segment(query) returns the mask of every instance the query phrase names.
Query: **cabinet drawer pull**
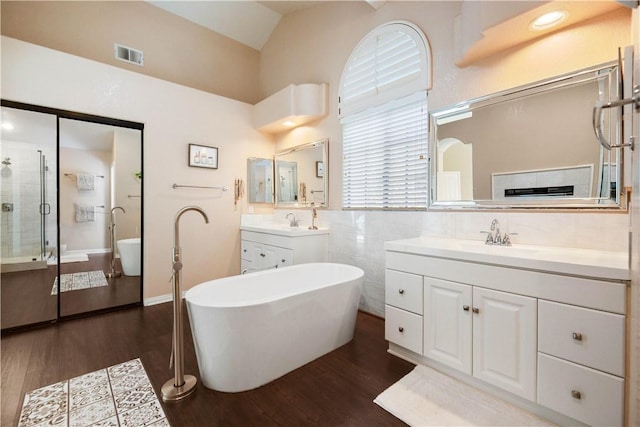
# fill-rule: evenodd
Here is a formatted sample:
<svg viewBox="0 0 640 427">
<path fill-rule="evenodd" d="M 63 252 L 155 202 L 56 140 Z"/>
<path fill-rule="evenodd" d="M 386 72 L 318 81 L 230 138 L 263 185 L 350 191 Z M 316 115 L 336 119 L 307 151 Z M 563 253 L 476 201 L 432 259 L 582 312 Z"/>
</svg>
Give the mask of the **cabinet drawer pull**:
<svg viewBox="0 0 640 427">
<path fill-rule="evenodd" d="M 469 311 L 470 307 L 467 305 L 463 305 L 463 311 Z"/>
<path fill-rule="evenodd" d="M 581 399 L 581 392 L 576 390 L 571 390 L 571 396 L 576 399 Z"/>
<path fill-rule="evenodd" d="M 472 312 L 478 314 L 480 310 L 478 309 L 480 308 L 474 307 L 472 308 Z"/>
<path fill-rule="evenodd" d="M 400 333 L 404 332 L 404 327 L 400 326 L 398 329 L 398 330 Z"/>
<path fill-rule="evenodd" d="M 573 332 L 572 334 L 572 338 L 577 341 L 582 341 L 583 338 L 581 333 Z"/>
<path fill-rule="evenodd" d="M 264 253 L 260 253 L 261 258 L 262 257 L 265 257 L 266 255 Z"/>
<path fill-rule="evenodd" d="M 404 294 L 405 290 L 401 288 L 401 289 L 398 290 L 399 294 Z"/>
</svg>

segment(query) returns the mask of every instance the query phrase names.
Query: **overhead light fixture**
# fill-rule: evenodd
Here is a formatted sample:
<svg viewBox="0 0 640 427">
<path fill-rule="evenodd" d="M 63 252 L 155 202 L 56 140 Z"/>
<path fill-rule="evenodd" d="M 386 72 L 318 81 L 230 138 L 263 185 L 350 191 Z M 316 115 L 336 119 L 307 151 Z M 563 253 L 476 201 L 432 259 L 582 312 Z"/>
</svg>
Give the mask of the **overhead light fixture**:
<svg viewBox="0 0 640 427">
<path fill-rule="evenodd" d="M 296 125 L 295 122 L 288 120 L 283 122 L 282 121 L 282 125 L 286 127 L 292 127 Z"/>
<path fill-rule="evenodd" d="M 12 123 L 8 122 L 2 122 L 2 126 L 1 124 L 2 129 L 11 131 L 12 130 L 14 129 L 14 125 Z"/>
<path fill-rule="evenodd" d="M 529 26 L 531 30 L 535 31 L 539 31 L 547 29 L 557 25 L 564 21 L 569 15 L 567 11 L 561 10 L 556 11 L 552 11 L 544 14 L 538 17 L 531 22 Z"/>
</svg>

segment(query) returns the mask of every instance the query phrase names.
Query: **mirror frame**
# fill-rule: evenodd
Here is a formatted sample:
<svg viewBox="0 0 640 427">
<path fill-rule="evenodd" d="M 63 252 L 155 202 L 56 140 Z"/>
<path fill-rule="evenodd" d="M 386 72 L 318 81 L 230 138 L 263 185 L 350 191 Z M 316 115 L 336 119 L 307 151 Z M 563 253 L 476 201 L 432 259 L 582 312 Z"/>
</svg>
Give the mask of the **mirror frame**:
<svg viewBox="0 0 640 427">
<path fill-rule="evenodd" d="M 296 146 L 277 152 L 274 157 L 274 175 L 277 176 L 278 165 L 279 157 L 299 151 L 315 148 L 321 146 L 323 151 L 323 163 L 324 167 L 323 176 L 323 186 L 324 202 L 314 206 L 320 208 L 328 208 L 329 172 L 329 138 L 324 138 L 322 139 Z M 274 182 L 274 186 L 275 208 L 308 208 L 312 202 L 278 202 L 278 187 Z M 314 169 L 316 169 L 317 165 L 313 165 Z"/>
<path fill-rule="evenodd" d="M 541 199 L 497 200 L 489 200 L 485 199 L 440 201 L 435 200 L 437 193 L 437 160 L 438 156 L 437 121 L 469 113 L 475 108 L 484 107 L 557 89 L 561 87 L 591 80 L 597 78 L 596 73 L 601 72 L 607 72 L 615 74 L 615 81 L 610 83 L 610 88 L 615 86 L 616 92 L 611 94 L 616 100 L 622 98 L 622 64 L 616 61 L 611 61 L 606 63 L 578 71 L 557 76 L 458 103 L 454 105 L 431 111 L 429 115 L 429 176 L 430 180 L 429 205 L 429 210 L 446 209 L 476 210 L 497 209 L 572 209 L 626 211 L 628 198 L 627 189 L 623 181 L 624 155 L 625 149 L 617 153 L 613 150 L 604 152 L 617 154 L 617 182 L 621 183 L 618 187 L 615 201 L 609 198 L 551 198 Z M 617 113 L 615 135 L 618 143 L 622 137 L 621 113 Z M 600 146 L 600 158 L 603 159 L 603 150 Z M 594 135 L 594 143 L 598 143 Z"/>
</svg>

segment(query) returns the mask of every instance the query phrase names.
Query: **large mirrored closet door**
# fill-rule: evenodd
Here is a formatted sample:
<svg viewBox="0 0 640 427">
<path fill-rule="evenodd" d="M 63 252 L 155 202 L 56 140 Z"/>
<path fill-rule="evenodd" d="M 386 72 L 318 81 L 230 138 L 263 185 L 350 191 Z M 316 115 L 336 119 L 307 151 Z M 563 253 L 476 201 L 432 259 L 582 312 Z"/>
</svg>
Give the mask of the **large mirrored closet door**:
<svg viewBox="0 0 640 427">
<path fill-rule="evenodd" d="M 110 124 L 60 118 L 60 167 L 60 280 L 61 286 L 60 313 L 62 317 L 141 302 L 141 234 L 142 230 L 141 201 L 142 131 Z"/>
<path fill-rule="evenodd" d="M 2 271 L 0 295 L 2 306 L 2 331 L 125 306 L 142 304 L 142 166 L 143 124 L 2 100 L 2 219 Z"/>
<path fill-rule="evenodd" d="M 57 319 L 57 299 L 55 288 L 58 272 L 56 255 L 57 247 L 57 210 L 56 206 L 57 154 L 57 141 L 56 137 L 57 119 L 56 115 L 6 107 L 2 107 L 0 190 L 1 205 L 0 220 L 1 271 L 0 284 L 2 330 L 50 321 Z"/>
</svg>

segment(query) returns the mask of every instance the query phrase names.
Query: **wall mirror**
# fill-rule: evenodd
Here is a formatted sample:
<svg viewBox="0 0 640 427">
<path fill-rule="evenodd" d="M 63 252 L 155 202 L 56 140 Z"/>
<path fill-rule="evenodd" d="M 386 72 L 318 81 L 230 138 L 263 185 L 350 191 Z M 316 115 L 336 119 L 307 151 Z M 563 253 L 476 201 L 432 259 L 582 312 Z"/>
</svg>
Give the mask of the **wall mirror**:
<svg viewBox="0 0 640 427">
<path fill-rule="evenodd" d="M 620 98 L 621 79 L 618 64 L 611 63 L 461 103 L 451 107 L 432 112 L 430 119 L 430 147 L 431 207 L 574 207 L 619 208 L 621 204 L 620 195 L 623 185 L 621 181 L 622 158 L 618 150 L 607 150 L 601 147 L 593 131 L 593 109 L 597 102 L 609 102 Z M 621 142 L 621 110 L 610 108 L 603 117 L 603 130 L 611 144 Z"/>
<path fill-rule="evenodd" d="M 261 158 L 249 158 L 247 161 L 247 192 L 249 203 L 265 203 L 272 204 L 274 201 L 274 188 L 273 181 L 274 175 L 273 160 Z"/>
<path fill-rule="evenodd" d="M 275 185 L 276 207 L 301 207 L 308 206 L 312 203 L 317 207 L 327 207 L 328 177 L 328 138 L 297 146 L 280 152 L 275 155 Z"/>
<path fill-rule="evenodd" d="M 142 304 L 142 182 L 143 124 L 3 100 L 1 143 L 2 154 L 1 181 L 2 216 L 1 325 L 3 331 L 30 325 L 55 321 L 60 318 L 107 310 L 117 307 Z"/>
</svg>

